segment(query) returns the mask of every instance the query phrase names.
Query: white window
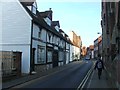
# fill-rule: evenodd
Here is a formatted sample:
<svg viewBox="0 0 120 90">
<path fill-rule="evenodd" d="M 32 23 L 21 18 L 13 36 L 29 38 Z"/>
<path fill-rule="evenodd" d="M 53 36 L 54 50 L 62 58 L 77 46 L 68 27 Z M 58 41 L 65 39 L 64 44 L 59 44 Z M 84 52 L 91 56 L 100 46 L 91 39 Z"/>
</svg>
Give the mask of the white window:
<svg viewBox="0 0 120 90">
<path fill-rule="evenodd" d="M 39 31 L 38 34 L 38 38 L 41 38 L 41 31 Z"/>
<path fill-rule="evenodd" d="M 53 43 L 56 44 L 57 44 L 56 41 L 56 36 L 53 36 Z"/>
<path fill-rule="evenodd" d="M 52 38 L 52 34 L 50 33 L 48 33 L 48 42 L 51 42 Z"/>
<path fill-rule="evenodd" d="M 50 26 L 51 26 L 51 20 L 47 17 L 48 18 L 44 18 L 45 22 Z"/>
<path fill-rule="evenodd" d="M 55 28 L 59 33 L 59 27 L 57 26 L 55 26 Z"/>
<path fill-rule="evenodd" d="M 63 51 L 59 51 L 59 61 L 63 61 L 64 59 L 64 52 Z"/>
<path fill-rule="evenodd" d="M 39 27 L 38 38 L 41 39 L 41 37 L 42 29 L 40 28 Z"/>
<path fill-rule="evenodd" d="M 37 51 L 38 49 L 37 54 L 37 63 L 41 64 L 46 63 L 45 58 L 45 47 L 43 46 L 38 45 L 38 47 Z"/>
<path fill-rule="evenodd" d="M 48 50 L 47 53 L 47 62 L 52 62 L 52 51 Z"/>
</svg>

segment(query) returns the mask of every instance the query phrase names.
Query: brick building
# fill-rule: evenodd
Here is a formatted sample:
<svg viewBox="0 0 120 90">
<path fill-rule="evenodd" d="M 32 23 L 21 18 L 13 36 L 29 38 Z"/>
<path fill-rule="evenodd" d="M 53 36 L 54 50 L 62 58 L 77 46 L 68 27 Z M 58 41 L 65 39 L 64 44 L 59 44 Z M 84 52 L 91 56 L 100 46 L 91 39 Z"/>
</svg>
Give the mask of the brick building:
<svg viewBox="0 0 120 90">
<path fill-rule="evenodd" d="M 109 84 L 113 87 L 117 87 L 120 88 L 120 64 L 119 66 L 120 62 L 120 51 L 119 53 L 120 49 L 120 1 L 112 2 L 105 2 L 105 0 L 102 0 L 102 11 L 101 13 L 102 19 L 101 23 L 102 29 L 103 34 L 102 35 L 103 43 L 102 41 L 103 45 L 102 48 L 103 55 L 102 53 L 103 60 L 104 60 L 107 71 L 108 77 L 109 79 L 108 80 Z"/>
<path fill-rule="evenodd" d="M 71 31 L 70 33 L 69 31 L 69 36 L 71 41 L 73 44 L 72 49 L 73 47 L 72 52 L 73 50 L 72 55 L 72 56 L 74 60 L 79 60 L 81 57 L 81 53 L 82 41 L 80 36 L 76 36 L 78 35 L 73 31 Z"/>
</svg>

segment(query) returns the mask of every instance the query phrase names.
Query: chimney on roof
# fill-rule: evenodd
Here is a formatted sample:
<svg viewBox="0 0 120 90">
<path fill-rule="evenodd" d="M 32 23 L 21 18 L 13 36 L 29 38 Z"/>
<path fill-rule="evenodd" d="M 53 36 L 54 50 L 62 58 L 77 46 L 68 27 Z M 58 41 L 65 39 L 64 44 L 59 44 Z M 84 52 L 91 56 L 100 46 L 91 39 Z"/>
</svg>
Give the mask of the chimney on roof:
<svg viewBox="0 0 120 90">
<path fill-rule="evenodd" d="M 49 11 L 52 11 L 52 8 L 49 8 Z"/>
</svg>

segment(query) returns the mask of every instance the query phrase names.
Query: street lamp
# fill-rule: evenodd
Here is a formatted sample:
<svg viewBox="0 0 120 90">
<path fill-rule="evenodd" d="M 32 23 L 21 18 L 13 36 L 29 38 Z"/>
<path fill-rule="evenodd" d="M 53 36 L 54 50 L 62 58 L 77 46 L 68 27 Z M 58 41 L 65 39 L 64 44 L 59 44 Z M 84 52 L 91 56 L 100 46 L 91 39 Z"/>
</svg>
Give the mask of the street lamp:
<svg viewBox="0 0 120 90">
<path fill-rule="evenodd" d="M 97 32 L 97 34 L 103 34 L 101 32 Z"/>
<path fill-rule="evenodd" d="M 98 56 L 100 54 L 101 57 L 102 55 L 102 50 L 101 52 L 102 48 L 102 43 L 103 45 L 102 40 L 102 33 L 100 32 L 96 33 L 101 35 L 98 37 Z"/>
</svg>

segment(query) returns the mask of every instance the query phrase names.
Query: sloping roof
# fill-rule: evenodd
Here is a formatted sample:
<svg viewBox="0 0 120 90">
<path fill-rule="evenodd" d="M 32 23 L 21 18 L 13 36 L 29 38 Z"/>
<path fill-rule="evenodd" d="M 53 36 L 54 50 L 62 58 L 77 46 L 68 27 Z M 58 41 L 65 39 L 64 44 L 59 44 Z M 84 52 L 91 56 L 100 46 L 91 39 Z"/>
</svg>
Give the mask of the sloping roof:
<svg viewBox="0 0 120 90">
<path fill-rule="evenodd" d="M 35 2 L 37 1 L 35 0 L 18 0 L 23 3 L 25 4 L 23 5 L 30 6 Z"/>
<path fill-rule="evenodd" d="M 69 39 L 68 41 L 73 45 L 74 45 L 72 41 Z"/>
<path fill-rule="evenodd" d="M 61 29 L 59 29 L 59 32 L 65 32 Z"/>
<path fill-rule="evenodd" d="M 48 17 L 51 21 L 52 19 L 52 12 L 51 7 L 48 11 L 42 12 L 38 12 L 41 17 L 45 18 Z"/>
<path fill-rule="evenodd" d="M 59 21 L 52 21 L 52 26 L 55 27 L 53 26 L 58 26 L 60 29 L 60 26 Z"/>
<path fill-rule="evenodd" d="M 65 33 L 65 37 L 68 37 L 67 33 L 66 35 Z"/>
<path fill-rule="evenodd" d="M 40 14 L 38 10 L 37 12 L 37 16 L 34 15 L 26 6 L 26 4 L 25 4 L 21 2 L 21 3 L 28 13 L 33 19 L 33 22 L 39 25 L 49 31 L 53 33 L 67 42 L 71 44 L 73 44 L 71 42 L 64 37 L 58 32 L 55 30 L 55 28 L 50 27 L 43 19 L 39 14 Z"/>
</svg>

